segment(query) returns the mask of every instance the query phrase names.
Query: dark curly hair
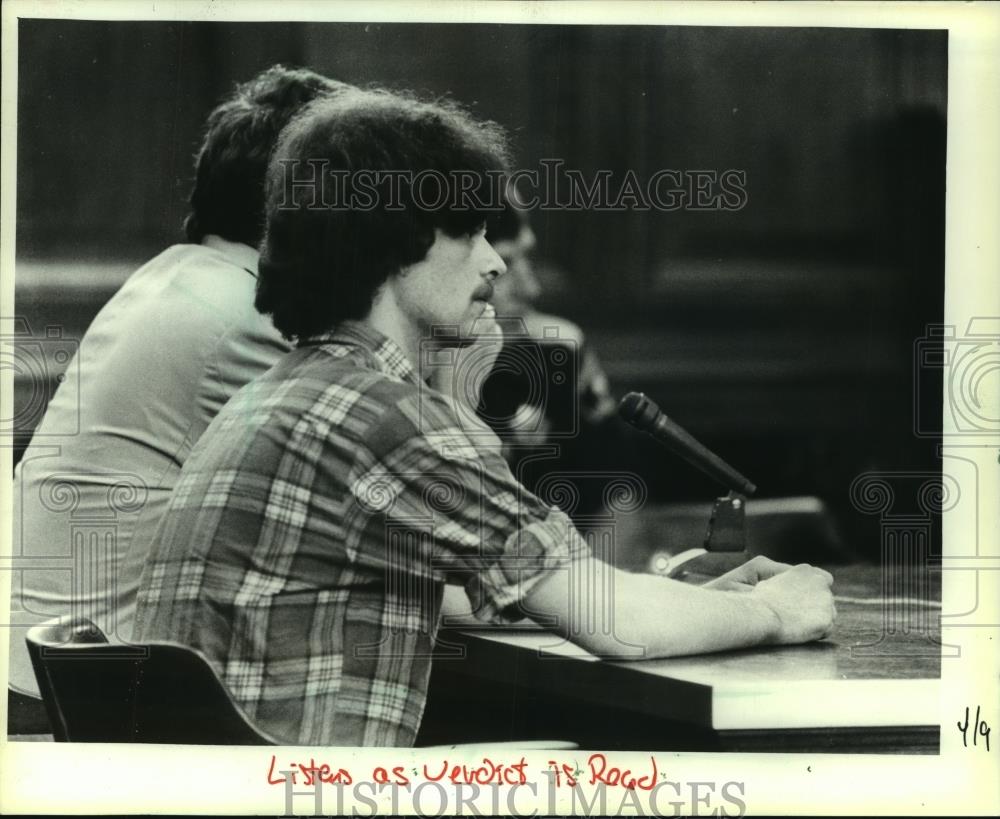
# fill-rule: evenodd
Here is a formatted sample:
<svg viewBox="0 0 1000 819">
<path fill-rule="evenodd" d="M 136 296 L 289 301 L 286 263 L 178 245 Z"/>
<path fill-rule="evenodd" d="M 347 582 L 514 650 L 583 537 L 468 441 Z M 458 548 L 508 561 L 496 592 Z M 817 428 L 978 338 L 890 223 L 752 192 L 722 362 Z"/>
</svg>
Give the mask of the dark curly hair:
<svg viewBox="0 0 1000 819">
<path fill-rule="evenodd" d="M 434 241 L 436 228 L 453 237 L 476 231 L 502 199 L 509 159 L 506 138 L 499 125 L 475 119 L 450 100 L 422 101 L 410 95 L 374 89 L 356 90 L 312 103 L 293 120 L 281 136 L 269 169 L 266 194 L 267 226 L 262 246 L 255 306 L 260 312 L 271 315 L 276 328 L 288 339 L 303 339 L 332 329 L 344 319 L 363 319 L 371 311 L 374 295 L 391 274 L 424 258 Z M 426 181 L 434 179 L 428 194 Z"/>
<path fill-rule="evenodd" d="M 262 238 L 264 225 L 264 180 L 269 159 L 281 130 L 304 105 L 325 94 L 334 94 L 351 87 L 306 69 L 274 65 L 247 82 L 238 85 L 232 93 L 211 112 L 207 120 L 204 138 L 196 159 L 194 184 L 189 199 L 191 209 L 183 224 L 188 241 L 198 243 L 208 234 L 216 234 L 226 239 L 256 247 Z"/>
</svg>

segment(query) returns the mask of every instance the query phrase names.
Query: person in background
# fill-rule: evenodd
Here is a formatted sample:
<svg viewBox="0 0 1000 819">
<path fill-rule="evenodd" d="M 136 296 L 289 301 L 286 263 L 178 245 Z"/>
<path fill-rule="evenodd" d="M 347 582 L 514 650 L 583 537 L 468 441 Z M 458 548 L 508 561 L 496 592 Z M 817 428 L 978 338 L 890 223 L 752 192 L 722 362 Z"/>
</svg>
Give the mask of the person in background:
<svg viewBox="0 0 1000 819">
<path fill-rule="evenodd" d="M 510 188 L 505 206 L 488 221 L 488 238 L 505 262 L 508 272 L 497 284 L 493 300 L 508 342 L 484 388 L 479 414 L 505 441 L 505 455 L 515 474 L 532 491 L 544 490 L 546 486 L 560 487 L 564 509 L 579 526 L 586 527 L 588 519 L 608 513 L 603 499 L 610 475 L 629 469 L 637 436 L 617 417 L 617 403 L 594 349 L 579 326 L 564 317 L 540 311 L 535 304 L 543 292 L 532 263 L 536 239 L 516 190 Z M 525 372 L 538 371 L 547 382 L 542 389 L 535 389 Z M 574 389 L 559 389 L 563 382 Z M 574 491 L 565 492 L 568 480 Z"/>
<path fill-rule="evenodd" d="M 19 570 L 13 572 L 9 678 L 10 732 L 32 733 L 48 730 L 23 638 L 28 627 L 57 615 L 89 617 L 112 641 L 131 639 L 137 584 L 153 536 L 184 462 L 210 421 L 238 388 L 270 367 L 290 346 L 254 306 L 259 242 L 263 232 L 263 184 L 268 161 L 280 131 L 300 108 L 317 97 L 336 94 L 349 87 L 306 69 L 276 65 L 239 86 L 210 113 L 198 155 L 185 230 L 188 243 L 171 246 L 136 271 L 98 313 L 80 343 L 77 358 L 53 398 L 14 476 L 14 554 Z"/>
<path fill-rule="evenodd" d="M 499 328 L 491 299 L 506 266 L 486 238 L 485 214 L 456 200 L 470 174 L 483 184 L 506 167 L 506 140 L 497 126 L 475 120 L 451 102 L 428 103 L 387 92 L 352 91 L 312 104 L 284 132 L 269 173 L 266 229 L 256 304 L 297 348 L 235 395 L 214 419 L 183 467 L 143 572 L 137 607 L 136 639 L 177 641 L 202 651 L 251 721 L 282 744 L 408 746 L 414 743 L 424 710 L 446 583 L 463 588 L 478 618 L 493 623 L 517 606 L 593 654 L 621 659 L 678 655 L 768 643 L 794 643 L 828 635 L 834 615 L 830 575 L 816 568 L 754 560 L 729 575 L 741 592 L 691 586 L 660 577 L 622 572 L 596 559 L 566 514 L 521 487 L 501 455 L 500 439 L 475 417 L 479 381 L 461 376 L 492 364 L 499 352 Z M 337 174 L 340 206 L 316 207 L 324 191 L 305 192 L 287 168 L 315 163 Z M 421 194 L 418 181 L 434 171 L 440 183 L 433 208 Z"/>
</svg>

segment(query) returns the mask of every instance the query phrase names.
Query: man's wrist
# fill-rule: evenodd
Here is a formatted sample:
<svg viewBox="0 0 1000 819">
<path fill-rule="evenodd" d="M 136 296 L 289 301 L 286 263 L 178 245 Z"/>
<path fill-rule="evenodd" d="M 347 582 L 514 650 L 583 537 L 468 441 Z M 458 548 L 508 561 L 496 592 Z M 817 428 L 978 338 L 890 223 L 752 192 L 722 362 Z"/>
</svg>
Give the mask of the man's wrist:
<svg viewBox="0 0 1000 819">
<path fill-rule="evenodd" d="M 761 645 L 774 644 L 780 642 L 781 628 L 781 620 L 777 612 L 760 597 L 750 592 L 729 591 L 725 593 L 732 598 L 736 598 L 735 602 L 742 607 L 750 628 L 752 643 Z"/>
</svg>

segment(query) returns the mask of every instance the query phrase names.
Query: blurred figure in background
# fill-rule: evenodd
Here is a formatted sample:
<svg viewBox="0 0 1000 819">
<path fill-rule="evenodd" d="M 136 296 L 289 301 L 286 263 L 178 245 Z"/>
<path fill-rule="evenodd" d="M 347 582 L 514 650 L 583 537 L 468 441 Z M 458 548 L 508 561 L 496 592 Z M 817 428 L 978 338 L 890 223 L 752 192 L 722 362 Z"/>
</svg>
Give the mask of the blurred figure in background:
<svg viewBox="0 0 1000 819">
<path fill-rule="evenodd" d="M 24 564 L 37 557 L 38 563 L 13 574 L 10 640 L 10 732 L 46 732 L 38 690 L 23 640 L 28 627 L 57 615 L 87 616 L 112 639 L 131 639 L 137 582 L 154 533 L 181 468 L 196 441 L 233 392 L 271 366 L 290 347 L 269 321 L 254 309 L 258 254 L 263 228 L 263 185 L 267 164 L 280 131 L 296 112 L 315 99 L 349 87 L 308 70 L 274 66 L 242 85 L 210 113 L 200 151 L 185 229 L 189 243 L 171 246 L 134 273 L 97 315 L 80 344 L 76 366 L 70 366 L 14 476 L 14 554 Z M 114 528 L 110 541 L 82 540 L 73 524 L 83 518 L 111 517 Z M 72 559 L 74 570 L 48 568 L 53 558 Z M 37 442 L 57 440 L 58 447 Z"/>
<path fill-rule="evenodd" d="M 587 518 L 605 511 L 603 498 L 606 481 L 600 474 L 628 469 L 634 437 L 617 416 L 617 404 L 596 354 L 580 327 L 564 317 L 541 312 L 535 305 L 543 291 L 531 260 L 537 240 L 515 191 L 511 190 L 509 203 L 488 222 L 487 237 L 507 266 L 507 274 L 497 282 L 493 301 L 505 333 L 505 346 L 484 388 L 479 414 L 505 440 L 505 453 L 513 471 L 528 489 L 546 495 L 546 480 L 558 474 L 570 480 L 575 491 L 559 500 L 578 526 L 585 526 Z"/>
</svg>

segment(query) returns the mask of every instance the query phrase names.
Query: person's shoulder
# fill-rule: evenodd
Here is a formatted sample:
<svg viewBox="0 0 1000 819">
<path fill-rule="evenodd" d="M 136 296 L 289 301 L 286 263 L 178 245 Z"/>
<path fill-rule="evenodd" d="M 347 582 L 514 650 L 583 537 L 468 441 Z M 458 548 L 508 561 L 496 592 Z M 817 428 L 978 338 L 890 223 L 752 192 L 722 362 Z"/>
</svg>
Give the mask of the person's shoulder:
<svg viewBox="0 0 1000 819">
<path fill-rule="evenodd" d="M 179 295 L 201 300 L 216 295 L 232 295 L 233 291 L 251 293 L 251 300 L 255 287 L 255 275 L 248 265 L 241 264 L 238 260 L 208 246 L 198 244 L 182 243 L 169 246 L 140 266 L 126 281 L 126 287 L 134 290 L 139 288 L 162 297 L 169 294 L 172 289 Z"/>
<path fill-rule="evenodd" d="M 121 335 L 139 340 L 169 331 L 174 345 L 182 345 L 196 339 L 217 335 L 233 313 L 232 301 L 213 291 L 204 264 L 213 264 L 201 253 L 199 245 L 175 244 L 164 249 L 136 269 L 98 312 L 87 331 L 88 343 L 95 344 L 97 339 L 113 339 Z M 250 274 L 244 272 L 244 276 L 252 281 Z M 249 299 L 253 298 L 251 289 Z"/>
<path fill-rule="evenodd" d="M 289 352 L 268 375 L 269 379 L 285 383 L 284 390 L 293 389 L 313 394 L 319 403 L 327 405 L 329 415 L 338 419 L 350 413 L 353 419 L 363 418 L 370 425 L 392 410 L 408 415 L 405 408 L 417 405 L 422 388 L 416 384 L 394 378 L 375 367 L 353 347 L 333 345 L 302 345 Z"/>
<path fill-rule="evenodd" d="M 373 449 L 383 453 L 405 450 L 447 460 L 461 460 L 478 459 L 481 454 L 470 436 L 483 433 L 483 429 L 475 423 L 474 413 L 465 418 L 439 391 L 424 384 L 418 385 L 389 381 L 379 383 L 372 393 L 378 397 L 381 415 L 371 427 L 369 437 Z"/>
<path fill-rule="evenodd" d="M 227 299 L 236 295 L 249 296 L 232 302 L 233 307 L 241 309 L 248 306 L 252 308 L 253 297 L 256 287 L 256 274 L 252 264 L 225 253 L 218 249 L 203 245 L 180 245 L 168 248 L 167 253 L 174 252 L 175 265 L 171 272 L 176 276 L 178 283 L 195 295 L 213 299 Z"/>
<path fill-rule="evenodd" d="M 269 319 L 259 313 L 254 306 L 256 279 L 253 269 L 253 250 L 246 246 L 243 256 L 236 256 L 206 245 L 196 244 L 177 244 L 167 248 L 135 274 L 132 286 L 139 301 L 154 305 L 158 311 L 171 313 L 178 322 L 201 335 L 220 337 L 227 333 L 231 336 L 259 338 L 261 342 L 280 349 L 287 349 L 289 345 L 282 341 Z"/>
</svg>

